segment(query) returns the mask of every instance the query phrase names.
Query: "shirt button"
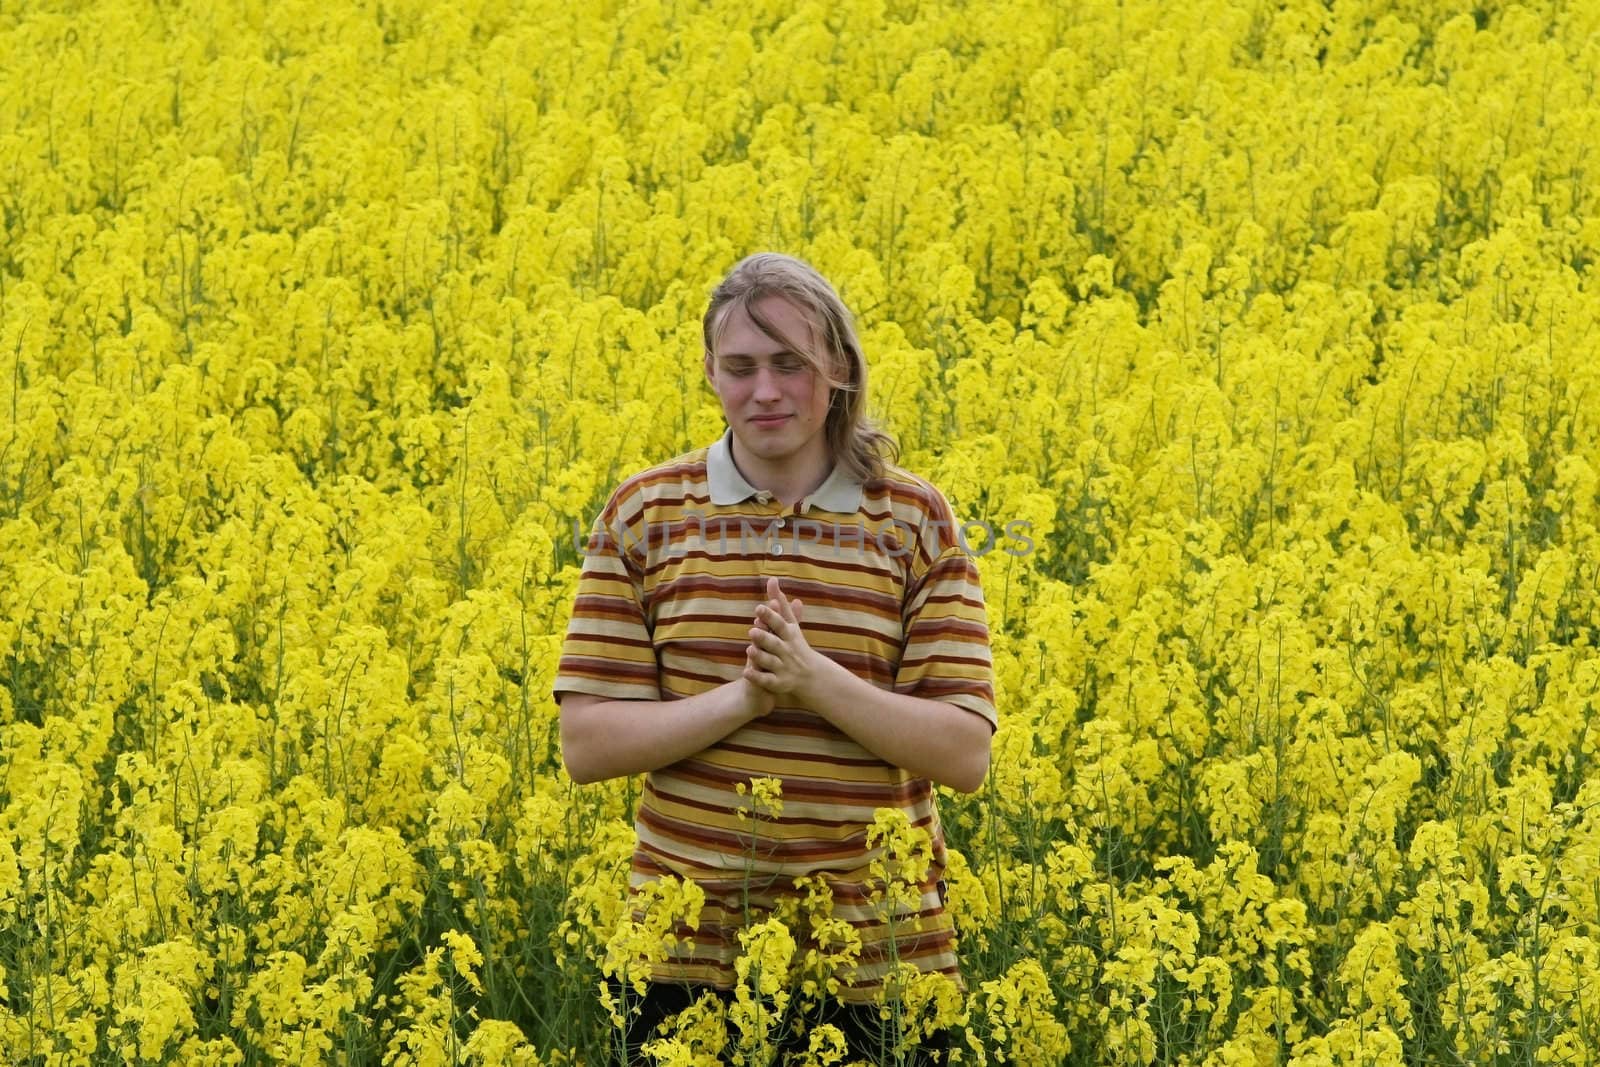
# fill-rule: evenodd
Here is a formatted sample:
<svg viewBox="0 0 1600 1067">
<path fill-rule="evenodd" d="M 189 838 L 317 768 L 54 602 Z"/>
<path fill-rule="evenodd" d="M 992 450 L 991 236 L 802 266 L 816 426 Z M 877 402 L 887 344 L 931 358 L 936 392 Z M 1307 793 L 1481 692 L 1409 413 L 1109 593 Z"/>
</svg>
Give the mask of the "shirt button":
<svg viewBox="0 0 1600 1067">
<path fill-rule="evenodd" d="M 781 543 L 774 545 L 772 550 L 775 555 L 782 555 L 783 551 L 783 547 Z"/>
<path fill-rule="evenodd" d="M 785 525 L 785 518 L 780 517 L 775 521 L 775 526 L 782 529 Z"/>
</svg>

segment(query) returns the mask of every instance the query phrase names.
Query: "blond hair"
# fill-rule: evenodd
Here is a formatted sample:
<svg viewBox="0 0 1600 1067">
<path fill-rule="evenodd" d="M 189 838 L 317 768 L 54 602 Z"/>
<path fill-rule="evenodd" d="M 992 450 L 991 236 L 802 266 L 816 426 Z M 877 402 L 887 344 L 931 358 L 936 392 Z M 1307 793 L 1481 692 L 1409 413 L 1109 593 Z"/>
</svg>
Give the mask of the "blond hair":
<svg viewBox="0 0 1600 1067">
<path fill-rule="evenodd" d="M 858 481 L 864 482 L 884 476 L 885 464 L 898 457 L 898 445 L 866 415 L 867 368 L 850 312 L 829 282 L 809 264 L 788 255 L 766 252 L 749 255 L 734 266 L 714 290 L 702 322 L 705 352 L 714 357 L 729 314 L 735 309 L 742 310 L 760 331 L 805 359 L 830 385 L 830 398 L 824 433 L 831 458 Z M 810 326 L 810 339 L 787 337 L 759 307 L 759 301 L 770 296 L 782 298 L 800 312 Z"/>
</svg>

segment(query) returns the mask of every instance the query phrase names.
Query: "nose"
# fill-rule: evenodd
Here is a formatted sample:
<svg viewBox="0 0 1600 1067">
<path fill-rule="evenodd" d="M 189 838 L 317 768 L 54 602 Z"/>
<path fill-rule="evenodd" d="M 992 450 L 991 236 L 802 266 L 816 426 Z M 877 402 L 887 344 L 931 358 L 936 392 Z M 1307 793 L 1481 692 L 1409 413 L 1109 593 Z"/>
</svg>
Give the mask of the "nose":
<svg viewBox="0 0 1600 1067">
<path fill-rule="evenodd" d="M 757 402 L 768 403 L 773 403 L 781 399 L 781 393 L 777 385 L 777 375 L 771 368 L 759 367 L 755 371 L 755 377 L 753 397 Z"/>
</svg>

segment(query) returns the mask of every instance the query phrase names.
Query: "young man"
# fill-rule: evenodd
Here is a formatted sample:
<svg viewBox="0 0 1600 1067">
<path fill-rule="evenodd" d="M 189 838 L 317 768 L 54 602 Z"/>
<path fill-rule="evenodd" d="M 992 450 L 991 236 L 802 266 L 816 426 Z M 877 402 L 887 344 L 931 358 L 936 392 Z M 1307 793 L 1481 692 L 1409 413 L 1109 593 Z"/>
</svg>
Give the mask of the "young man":
<svg viewBox="0 0 1600 1067">
<path fill-rule="evenodd" d="M 722 439 L 629 478 L 613 493 L 591 538 L 556 680 L 564 761 L 579 783 L 644 772 L 630 882 L 636 888 L 666 875 L 694 881 L 707 895 L 698 926 L 651 974 L 652 986 L 626 1037 L 630 1062 L 657 1022 L 704 991 L 732 989 L 743 921 L 796 893 L 795 878 L 819 877 L 833 892 L 835 916 L 850 921 L 861 937 L 861 957 L 842 979 L 834 1021 L 849 1037 L 852 1057 L 882 1062 L 876 999 L 895 963 L 957 976 L 954 936 L 939 890 L 945 852 L 932 785 L 975 791 L 984 780 L 996 718 L 986 623 L 977 573 L 944 498 L 929 483 L 885 462 L 893 444 L 866 419 L 866 368 L 848 310 L 814 269 L 791 257 L 758 253 L 737 264 L 714 292 L 704 319 L 705 375 L 722 404 L 728 427 Z M 889 915 L 875 889 L 867 832 L 880 808 L 897 809 L 931 836 L 933 864 L 917 887 L 918 906 Z M 781 781 L 782 811 L 753 814 L 748 788 L 754 777 Z"/>
</svg>

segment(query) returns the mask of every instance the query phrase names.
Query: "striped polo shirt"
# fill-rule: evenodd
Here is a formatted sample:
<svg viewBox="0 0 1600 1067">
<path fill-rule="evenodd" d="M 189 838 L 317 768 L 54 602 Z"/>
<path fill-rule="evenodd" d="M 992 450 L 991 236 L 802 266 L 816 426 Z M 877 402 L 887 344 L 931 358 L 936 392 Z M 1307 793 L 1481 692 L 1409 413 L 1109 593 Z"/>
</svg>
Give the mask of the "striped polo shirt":
<svg viewBox="0 0 1600 1067">
<path fill-rule="evenodd" d="M 697 694 L 740 677 L 756 606 L 765 600 L 766 579 L 777 576 L 786 595 L 804 601 L 802 629 L 810 645 L 868 682 L 899 693 L 945 701 L 996 724 L 987 626 L 976 567 L 962 544 L 948 503 L 931 484 L 897 467 L 863 485 L 836 468 L 817 490 L 791 507 L 749 485 L 733 463 L 727 433 L 715 443 L 639 473 L 617 488 L 591 532 L 553 690 L 615 699 L 672 700 Z M 958 977 L 953 932 L 938 891 L 946 850 L 931 783 L 880 760 L 810 709 L 781 705 L 705 750 L 646 775 L 636 817 L 637 842 L 629 881 L 636 888 L 666 874 L 694 880 L 708 898 L 696 928 L 686 929 L 653 979 L 731 988 L 743 922 L 794 895 L 796 877 L 817 876 L 833 889 L 834 916 L 851 922 L 862 939 L 860 962 L 840 979 L 843 1000 L 871 1000 L 896 961 Z M 898 808 L 932 840 L 933 865 L 914 891 L 917 907 L 889 908 L 869 868 L 878 853 L 867 846 L 867 832 L 879 808 Z M 753 777 L 781 780 L 781 814 L 755 812 L 747 786 Z"/>
</svg>

